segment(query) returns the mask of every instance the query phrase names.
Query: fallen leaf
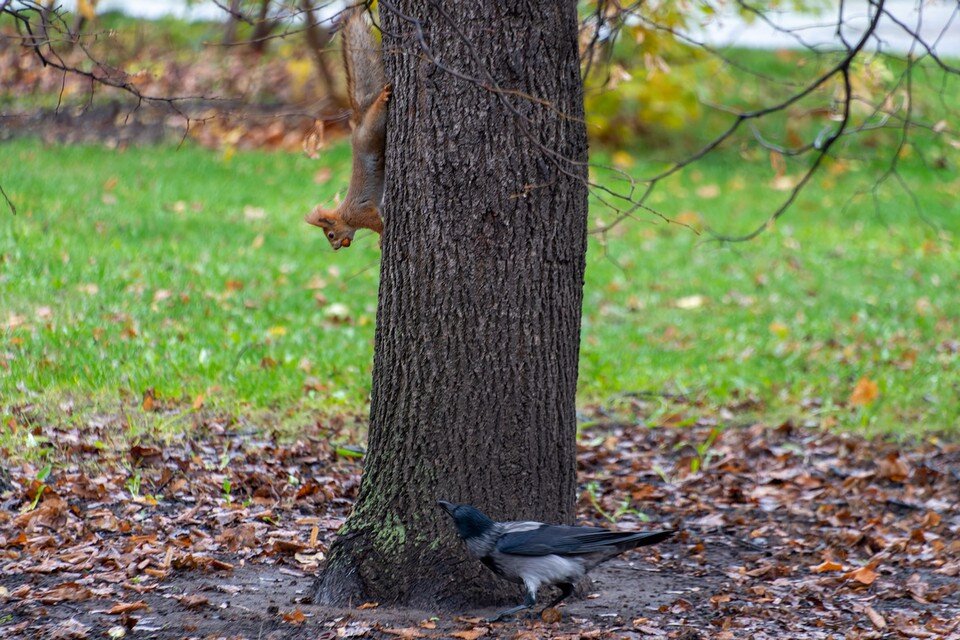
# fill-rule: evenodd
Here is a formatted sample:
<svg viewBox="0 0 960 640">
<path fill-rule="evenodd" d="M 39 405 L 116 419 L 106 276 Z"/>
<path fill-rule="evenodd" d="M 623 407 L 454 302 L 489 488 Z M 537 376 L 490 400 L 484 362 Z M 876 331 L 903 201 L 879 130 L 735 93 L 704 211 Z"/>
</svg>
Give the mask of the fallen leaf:
<svg viewBox="0 0 960 640">
<path fill-rule="evenodd" d="M 883 616 L 871 607 L 867 606 L 864 611 L 870 620 L 873 625 L 878 629 L 884 629 L 887 625 L 886 621 Z"/>
<path fill-rule="evenodd" d="M 879 476 L 892 481 L 901 483 L 907 480 L 911 474 L 911 468 L 905 459 L 900 456 L 899 452 L 893 452 L 877 460 L 878 472 Z"/>
<path fill-rule="evenodd" d="M 382 630 L 385 633 L 398 636 L 405 639 L 410 638 L 420 638 L 426 635 L 417 628 L 411 627 L 405 628 L 386 628 Z"/>
<path fill-rule="evenodd" d="M 281 613 L 281 617 L 285 622 L 296 625 L 300 625 L 304 623 L 306 619 L 305 614 L 298 608 L 290 612 Z"/>
<path fill-rule="evenodd" d="M 371 625 L 361 622 L 355 621 L 349 623 L 346 625 L 337 629 L 337 636 L 340 638 L 354 638 L 367 636 L 373 629 Z"/>
<path fill-rule="evenodd" d="M 674 301 L 674 306 L 680 309 L 689 310 L 702 307 L 707 302 L 707 297 L 700 295 L 693 295 L 682 297 Z"/>
<path fill-rule="evenodd" d="M 183 606 L 189 609 L 200 609 L 209 605 L 209 599 L 204 596 L 192 594 L 185 594 L 187 595 L 175 596 L 175 597 Z"/>
<path fill-rule="evenodd" d="M 851 394 L 848 401 L 851 406 L 866 406 L 871 404 L 879 397 L 879 388 L 877 383 L 866 377 L 861 377 Z"/>
<path fill-rule="evenodd" d="M 551 607 L 549 608 L 545 608 L 541 613 L 541 620 L 545 623 L 550 624 L 560 622 L 562 618 L 561 612 L 555 607 Z"/>
<path fill-rule="evenodd" d="M 155 391 L 153 388 L 144 389 L 141 407 L 144 412 L 152 412 L 156 410 L 157 405 Z"/>
<path fill-rule="evenodd" d="M 451 636 L 458 638 L 461 640 L 476 640 L 486 634 L 489 629 L 485 627 L 474 627 L 473 629 L 467 630 L 463 630 L 451 633 Z"/>
<path fill-rule="evenodd" d="M 701 185 L 696 190 L 696 195 L 701 198 L 710 199 L 718 197 L 721 191 L 718 185 L 714 184 Z"/>
<path fill-rule="evenodd" d="M 868 586 L 872 584 L 877 579 L 878 575 L 870 564 L 849 572 L 844 577 L 845 579 L 855 581 Z"/>
<path fill-rule="evenodd" d="M 147 609 L 148 605 L 144 600 L 128 603 L 117 603 L 107 611 L 108 614 L 113 615 L 120 615 L 143 609 Z"/>
<path fill-rule="evenodd" d="M 89 627 L 73 618 L 71 618 L 62 622 L 55 627 L 47 638 L 47 640 L 83 640 L 89 637 Z"/>
<path fill-rule="evenodd" d="M 843 570 L 843 566 L 839 563 L 831 560 L 828 560 L 812 568 L 813 573 L 837 572 Z"/>
<path fill-rule="evenodd" d="M 44 592 L 38 596 L 38 600 L 43 604 L 52 605 L 64 602 L 79 602 L 84 601 L 92 597 L 92 593 L 89 589 L 74 582 L 67 582 L 56 586 Z"/>
</svg>

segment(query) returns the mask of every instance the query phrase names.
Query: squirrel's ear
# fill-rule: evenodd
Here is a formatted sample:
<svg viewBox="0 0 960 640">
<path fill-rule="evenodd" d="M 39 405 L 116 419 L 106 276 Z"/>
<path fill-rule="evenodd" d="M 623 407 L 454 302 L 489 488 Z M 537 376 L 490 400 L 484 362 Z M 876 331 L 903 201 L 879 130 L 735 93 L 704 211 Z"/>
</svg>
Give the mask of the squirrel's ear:
<svg viewBox="0 0 960 640">
<path fill-rule="evenodd" d="M 305 221 L 309 224 L 323 228 L 333 226 L 335 219 L 331 211 L 316 207 L 305 217 Z"/>
</svg>

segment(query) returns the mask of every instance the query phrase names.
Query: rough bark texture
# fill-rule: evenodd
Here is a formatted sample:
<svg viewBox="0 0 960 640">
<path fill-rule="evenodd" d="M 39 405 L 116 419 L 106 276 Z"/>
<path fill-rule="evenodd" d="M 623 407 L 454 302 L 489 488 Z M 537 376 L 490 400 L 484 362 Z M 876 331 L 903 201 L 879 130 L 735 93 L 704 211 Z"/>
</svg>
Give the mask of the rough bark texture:
<svg viewBox="0 0 960 640">
<path fill-rule="evenodd" d="M 499 519 L 572 520 L 575 500 L 575 400 L 586 237 L 586 140 L 577 47 L 575 0 L 456 2 L 394 0 L 380 3 L 386 65 L 393 86 L 388 127 L 385 214 L 368 454 L 358 503 L 333 548 L 317 589 L 317 601 L 336 605 L 367 600 L 433 606 L 489 603 L 517 594 L 475 560 L 468 559 L 437 499 L 472 503 Z M 451 69 L 482 82 L 459 77 Z"/>
</svg>

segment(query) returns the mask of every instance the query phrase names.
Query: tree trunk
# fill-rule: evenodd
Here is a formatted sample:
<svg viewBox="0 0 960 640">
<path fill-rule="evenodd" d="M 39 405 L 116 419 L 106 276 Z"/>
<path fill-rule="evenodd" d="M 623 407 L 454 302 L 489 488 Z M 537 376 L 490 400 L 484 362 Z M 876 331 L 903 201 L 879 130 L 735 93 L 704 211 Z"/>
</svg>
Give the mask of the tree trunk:
<svg viewBox="0 0 960 640">
<path fill-rule="evenodd" d="M 231 45 L 236 43 L 238 26 L 240 21 L 239 17 L 241 10 L 241 0 L 231 0 L 229 7 L 229 15 L 225 27 L 224 34 L 222 40 L 222 44 L 227 45 Z"/>
<path fill-rule="evenodd" d="M 346 101 L 337 92 L 333 76 L 326 59 L 326 49 L 331 39 L 331 34 L 329 30 L 322 27 L 317 19 L 315 9 L 313 5 L 313 0 L 301 0 L 301 10 L 303 14 L 305 24 L 304 29 L 304 36 L 308 47 L 313 55 L 322 87 L 328 100 L 339 105 L 345 105 Z"/>
<path fill-rule="evenodd" d="M 317 601 L 333 605 L 369 600 L 425 606 L 487 604 L 517 595 L 465 551 L 436 499 L 472 503 L 496 519 L 573 520 L 575 501 L 575 402 L 587 219 L 586 138 L 578 58 L 576 0 L 529 0 L 523 3 L 381 0 L 386 68 L 393 85 L 388 124 L 385 213 L 368 450 L 358 503 L 330 551 L 329 562 L 317 585 Z"/>
<path fill-rule="evenodd" d="M 274 20 L 269 18 L 269 12 L 271 0 L 261 0 L 259 11 L 254 24 L 250 40 L 250 46 L 252 51 L 259 54 L 265 53 L 268 47 L 269 37 L 276 27 L 278 23 Z"/>
</svg>

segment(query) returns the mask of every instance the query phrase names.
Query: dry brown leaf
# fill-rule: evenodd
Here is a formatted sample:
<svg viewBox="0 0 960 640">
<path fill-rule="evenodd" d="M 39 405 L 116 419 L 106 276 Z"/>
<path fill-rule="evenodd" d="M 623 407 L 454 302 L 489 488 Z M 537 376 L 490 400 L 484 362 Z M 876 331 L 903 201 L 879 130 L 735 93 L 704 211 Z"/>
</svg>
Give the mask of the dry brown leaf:
<svg viewBox="0 0 960 640">
<path fill-rule="evenodd" d="M 78 602 L 85 601 L 93 596 L 91 590 L 75 582 L 67 582 L 56 586 L 39 595 L 38 599 L 42 604 L 52 605 L 64 602 Z"/>
<path fill-rule="evenodd" d="M 560 622 L 562 618 L 562 615 L 558 608 L 553 607 L 545 608 L 541 613 L 541 620 L 545 623 L 550 624 Z"/>
<path fill-rule="evenodd" d="M 117 615 L 126 614 L 135 611 L 149 608 L 145 601 L 142 600 L 130 603 L 117 603 L 107 611 L 108 614 L 113 615 Z"/>
<path fill-rule="evenodd" d="M 900 456 L 899 452 L 893 452 L 880 459 L 877 463 L 879 475 L 894 482 L 903 482 L 909 478 L 911 474 L 911 468 L 905 459 Z"/>
<path fill-rule="evenodd" d="M 485 627 L 474 627 L 474 629 L 457 631 L 450 634 L 452 636 L 458 638 L 461 640 L 476 640 L 486 634 L 490 630 Z"/>
<path fill-rule="evenodd" d="M 71 618 L 58 624 L 47 637 L 47 640 L 83 640 L 89 637 L 89 627 L 73 618 Z"/>
<path fill-rule="evenodd" d="M 886 621 L 883 616 L 871 607 L 867 606 L 864 611 L 870 620 L 874 627 L 878 629 L 884 629 L 887 625 Z"/>
<path fill-rule="evenodd" d="M 204 596 L 192 594 L 186 594 L 188 595 L 175 596 L 175 599 L 179 601 L 183 606 L 189 609 L 200 609 L 209 605 L 209 599 Z"/>
<path fill-rule="evenodd" d="M 417 628 L 413 627 L 408 627 L 404 628 L 386 628 L 382 630 L 385 633 L 398 636 L 403 639 L 414 638 L 420 638 L 425 636 L 425 634 Z"/>
</svg>

